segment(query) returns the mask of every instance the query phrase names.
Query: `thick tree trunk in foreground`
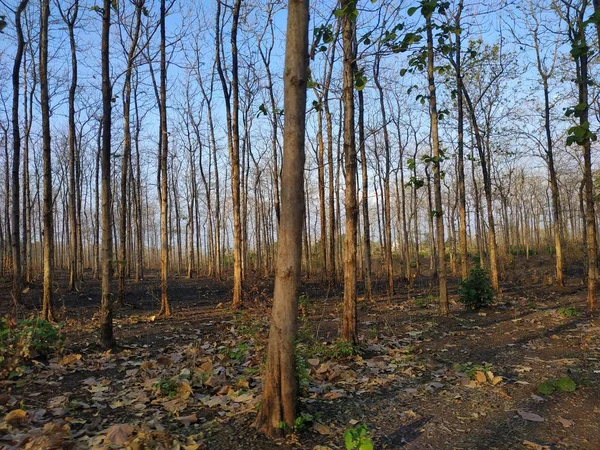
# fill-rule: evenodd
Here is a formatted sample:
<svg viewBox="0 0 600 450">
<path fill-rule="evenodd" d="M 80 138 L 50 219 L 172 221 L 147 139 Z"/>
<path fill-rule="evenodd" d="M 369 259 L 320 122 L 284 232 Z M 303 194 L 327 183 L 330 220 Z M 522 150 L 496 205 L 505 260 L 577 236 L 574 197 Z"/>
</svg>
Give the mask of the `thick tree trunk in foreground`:
<svg viewBox="0 0 600 450">
<path fill-rule="evenodd" d="M 103 5 L 101 54 L 103 115 L 102 120 L 101 178 L 102 241 L 101 260 L 102 277 L 101 282 L 101 309 L 100 314 L 101 342 L 106 349 L 114 347 L 116 343 L 113 333 L 113 300 L 111 291 L 112 269 L 112 243 L 111 186 L 111 124 L 112 102 L 112 87 L 110 81 L 109 44 L 111 0 L 104 0 Z"/>
<path fill-rule="evenodd" d="M 257 428 L 273 438 L 282 434 L 281 422 L 285 423 L 288 429 L 293 429 L 296 416 L 296 394 L 295 343 L 297 312 L 298 286 L 301 270 L 302 228 L 304 212 L 304 155 L 306 87 L 308 72 L 308 0 L 289 0 L 284 85 L 285 124 L 284 129 L 284 150 L 281 193 L 282 197 L 273 309 L 267 354 L 265 381 L 260 408 L 255 424 Z"/>
</svg>

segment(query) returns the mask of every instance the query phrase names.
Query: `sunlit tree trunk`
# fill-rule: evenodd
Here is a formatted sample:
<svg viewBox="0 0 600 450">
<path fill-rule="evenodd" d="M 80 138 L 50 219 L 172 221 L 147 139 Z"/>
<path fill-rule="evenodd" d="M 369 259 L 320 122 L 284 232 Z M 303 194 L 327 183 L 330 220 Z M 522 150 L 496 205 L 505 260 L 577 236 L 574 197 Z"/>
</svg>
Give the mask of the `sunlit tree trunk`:
<svg viewBox="0 0 600 450">
<path fill-rule="evenodd" d="M 364 117 L 364 95 L 362 90 L 358 92 L 358 122 L 359 144 L 361 163 L 362 197 L 363 229 L 364 265 L 365 293 L 364 297 L 366 301 L 372 301 L 372 282 L 371 278 L 372 270 L 370 227 L 368 196 L 368 171 L 365 144 Z"/>
<path fill-rule="evenodd" d="M 461 18 L 463 7 L 463 0 L 460 0 L 455 19 L 455 31 L 456 41 L 455 46 L 456 78 L 458 95 L 457 96 L 457 168 L 458 198 L 459 220 L 459 236 L 460 248 L 461 270 L 461 279 L 466 279 L 468 275 L 469 265 L 468 259 L 467 228 L 466 199 L 465 181 L 464 160 L 464 110 L 462 90 L 462 85 L 463 81 L 462 77 L 461 54 Z"/>
<path fill-rule="evenodd" d="M 354 113 L 354 79 L 356 54 L 354 44 L 355 23 L 349 16 L 349 10 L 354 5 L 352 0 L 343 0 L 341 4 L 342 9 L 346 8 L 346 13 L 342 18 L 343 72 L 343 140 L 345 172 L 345 207 L 346 221 L 344 247 L 344 293 L 342 327 L 342 339 L 354 344 L 358 344 L 357 323 L 356 261 L 357 255 L 357 229 L 358 215 L 356 185 L 356 151 Z"/>
<path fill-rule="evenodd" d="M 171 313 L 168 295 L 169 246 L 168 207 L 168 174 L 167 170 L 169 142 L 167 124 L 167 112 L 166 83 L 167 79 L 166 56 L 166 32 L 165 19 L 166 13 L 165 0 L 161 0 L 160 5 L 160 98 L 159 107 L 161 112 L 160 117 L 160 127 L 161 153 L 159 158 L 160 182 L 160 206 L 161 228 L 161 305 L 158 316 L 170 317 Z"/>
<path fill-rule="evenodd" d="M 272 319 L 267 350 L 267 359 L 261 405 L 255 424 L 257 428 L 273 438 L 283 434 L 282 422 L 292 431 L 296 417 L 296 398 L 295 341 L 297 316 L 298 286 L 301 268 L 301 245 L 304 210 L 304 159 L 306 86 L 308 73 L 308 0 L 291 0 L 288 4 L 288 17 L 284 82 L 284 104 L 285 112 L 283 169 L 282 174 L 282 203 Z"/>
<path fill-rule="evenodd" d="M 240 157 L 239 152 L 240 146 L 238 117 L 239 113 L 238 59 L 237 36 L 241 0 L 235 0 L 232 12 L 231 39 L 231 53 L 232 57 L 231 68 L 231 78 L 230 87 L 227 86 L 227 82 L 222 65 L 221 57 L 221 3 L 217 2 L 216 25 L 216 64 L 225 97 L 225 106 L 227 119 L 228 141 L 231 169 L 231 180 L 233 215 L 234 267 L 232 304 L 235 309 L 241 307 L 243 298 L 242 261 L 242 243 L 241 208 L 240 183 Z"/>
<path fill-rule="evenodd" d="M 443 156 L 440 151 L 439 140 L 437 102 L 435 81 L 434 74 L 434 56 L 433 35 L 431 15 L 426 15 L 427 49 L 427 68 L 429 92 L 429 105 L 433 159 L 434 195 L 437 253 L 437 270 L 439 286 L 439 311 L 440 315 L 448 315 L 449 309 L 447 287 L 445 251 L 445 243 L 443 213 L 441 186 L 441 171 L 440 167 Z"/>
</svg>

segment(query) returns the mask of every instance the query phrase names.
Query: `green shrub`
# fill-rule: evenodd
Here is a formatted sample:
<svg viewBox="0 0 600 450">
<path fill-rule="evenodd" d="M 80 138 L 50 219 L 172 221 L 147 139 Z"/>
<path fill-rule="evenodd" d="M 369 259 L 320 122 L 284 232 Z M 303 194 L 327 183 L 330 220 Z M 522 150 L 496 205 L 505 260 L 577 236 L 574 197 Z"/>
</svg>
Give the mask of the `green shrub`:
<svg viewBox="0 0 600 450">
<path fill-rule="evenodd" d="M 10 378 L 21 374 L 23 365 L 30 359 L 41 356 L 47 357 L 60 352 L 64 343 L 64 337 L 60 330 L 60 325 L 55 325 L 45 320 L 37 318 L 30 318 L 15 322 L 3 316 L 0 320 L 0 377 L 6 376 Z"/>
<path fill-rule="evenodd" d="M 491 282 L 489 277 L 487 271 L 479 266 L 475 266 L 471 271 L 468 277 L 460 283 L 459 292 L 460 297 L 459 299 L 468 309 L 475 310 L 489 305 L 493 299 L 494 295 L 494 291 L 491 286 Z"/>
<path fill-rule="evenodd" d="M 565 317 L 577 317 L 581 315 L 581 313 L 574 307 L 571 306 L 567 307 L 562 307 L 557 310 L 558 314 L 559 314 Z"/>
<path fill-rule="evenodd" d="M 374 450 L 374 445 L 372 439 L 368 430 L 367 426 L 363 424 L 359 424 L 354 427 L 345 431 L 344 435 L 344 439 L 346 450 Z"/>
<path fill-rule="evenodd" d="M 545 395 L 549 395 L 556 391 L 563 392 L 574 392 L 576 389 L 576 384 L 570 377 L 566 376 L 556 380 L 550 381 L 546 381 L 542 383 L 538 386 L 538 392 Z"/>
<path fill-rule="evenodd" d="M 163 378 L 156 383 L 152 386 L 161 394 L 159 395 L 165 396 L 170 398 L 174 398 L 178 391 L 179 385 L 175 379 L 169 378 Z"/>
</svg>

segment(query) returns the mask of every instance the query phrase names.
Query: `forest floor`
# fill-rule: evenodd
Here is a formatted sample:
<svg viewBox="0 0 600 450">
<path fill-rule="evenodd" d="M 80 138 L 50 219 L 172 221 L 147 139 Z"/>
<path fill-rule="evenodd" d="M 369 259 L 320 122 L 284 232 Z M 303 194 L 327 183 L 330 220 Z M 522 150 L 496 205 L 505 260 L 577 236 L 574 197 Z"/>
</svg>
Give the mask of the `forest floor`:
<svg viewBox="0 0 600 450">
<path fill-rule="evenodd" d="M 571 279 L 564 289 L 542 284 L 541 269 L 551 273 L 550 259 L 527 262 L 503 279 L 502 292 L 491 307 L 473 313 L 465 310 L 451 289 L 451 317 L 439 318 L 429 278 L 421 277 L 412 289 L 399 280 L 395 297 L 378 296 L 373 303 L 359 303 L 360 354 L 337 340 L 340 325 L 341 291 L 307 279 L 301 288 L 298 357 L 301 392 L 297 430 L 284 441 L 271 442 L 252 427 L 258 405 L 270 310 L 271 285 L 260 281 L 246 283 L 246 308 L 239 313 L 229 310 L 230 285 L 210 279 L 173 278 L 169 287 L 174 317 L 158 320 L 159 281 L 155 278 L 127 285 L 126 305 L 116 311 L 115 332 L 120 348 L 108 353 L 98 347 L 97 311 L 99 304 L 99 283 L 87 280 L 78 294 L 58 289 L 56 305 L 66 339 L 62 353 L 49 359 L 32 359 L 19 377 L 0 381 L 0 448 L 63 449 L 143 448 L 240 450 L 299 449 L 344 449 L 344 431 L 366 425 L 376 449 L 600 449 L 600 318 L 585 313 L 585 291 L 580 279 Z M 39 308 L 40 285 L 34 285 L 23 298 L 26 312 Z M 2 305 L 8 303 L 9 284 L 2 284 Z"/>
</svg>

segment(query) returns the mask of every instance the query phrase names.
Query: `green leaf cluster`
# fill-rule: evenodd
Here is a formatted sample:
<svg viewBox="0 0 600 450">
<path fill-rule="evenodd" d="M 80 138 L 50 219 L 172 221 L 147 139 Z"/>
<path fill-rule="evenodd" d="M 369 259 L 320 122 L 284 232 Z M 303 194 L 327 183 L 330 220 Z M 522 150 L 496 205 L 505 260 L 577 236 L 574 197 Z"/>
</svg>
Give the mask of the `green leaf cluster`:
<svg viewBox="0 0 600 450">
<path fill-rule="evenodd" d="M 463 303 L 468 308 L 466 309 L 474 310 L 489 306 L 494 297 L 494 291 L 487 271 L 479 266 L 475 266 L 471 271 L 469 275 L 466 279 L 461 281 L 459 288 L 459 301 Z"/>
<path fill-rule="evenodd" d="M 62 350 L 65 338 L 60 329 L 61 325 L 55 325 L 48 321 L 38 318 L 30 318 L 15 322 L 3 316 L 0 320 L 0 376 L 6 375 L 10 377 L 19 376 L 22 371 L 22 365 L 34 357 L 48 357 Z"/>
<path fill-rule="evenodd" d="M 570 377 L 566 376 L 559 379 L 551 381 L 546 381 L 542 383 L 538 386 L 538 392 L 544 395 L 549 395 L 555 392 L 574 392 L 576 389 L 576 384 Z"/>
<path fill-rule="evenodd" d="M 346 450 L 373 450 L 374 446 L 373 441 L 368 430 L 367 426 L 363 424 L 359 424 L 354 427 L 345 431 L 344 435 L 344 439 L 345 445 Z"/>
</svg>

